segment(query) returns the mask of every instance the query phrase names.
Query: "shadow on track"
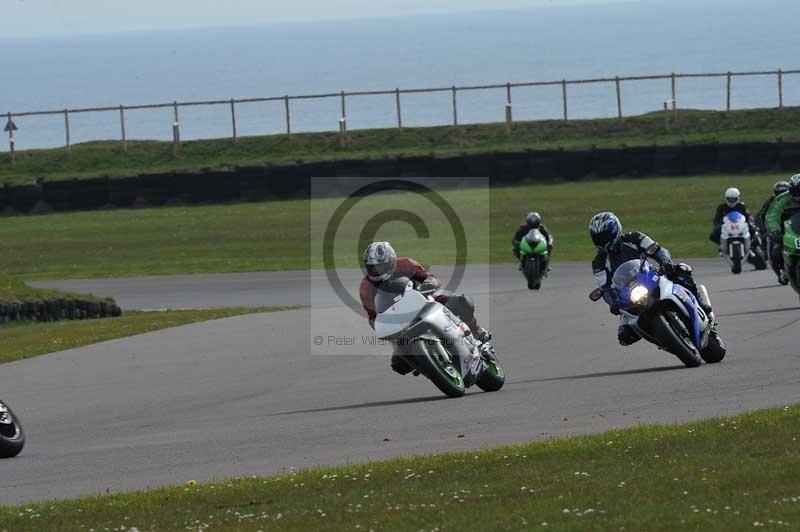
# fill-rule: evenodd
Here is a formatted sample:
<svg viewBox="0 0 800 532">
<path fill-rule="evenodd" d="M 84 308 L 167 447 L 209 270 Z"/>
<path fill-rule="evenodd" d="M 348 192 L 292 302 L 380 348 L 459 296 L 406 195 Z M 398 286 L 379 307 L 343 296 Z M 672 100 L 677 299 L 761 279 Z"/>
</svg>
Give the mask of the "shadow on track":
<svg viewBox="0 0 800 532">
<path fill-rule="evenodd" d="M 662 372 L 682 369 L 686 369 L 684 365 L 674 365 L 672 366 L 666 366 L 650 368 L 626 370 L 606 372 L 601 372 L 560 377 L 556 377 L 518 381 L 509 381 L 507 385 L 525 384 L 529 383 L 559 381 L 598 378 L 617 376 L 621 376 Z"/>
<path fill-rule="evenodd" d="M 743 287 L 731 289 L 721 290 L 715 291 L 715 293 L 734 293 L 744 291 L 762 290 L 766 289 L 775 288 L 781 288 L 783 287 L 776 282 L 776 283 L 769 285 L 765 285 L 750 287 Z"/>
<path fill-rule="evenodd" d="M 787 308 L 771 309 L 759 310 L 747 311 L 735 313 L 725 314 L 720 314 L 719 317 L 735 317 L 755 315 L 767 314 L 787 312 L 800 311 L 800 307 L 791 307 Z"/>
<path fill-rule="evenodd" d="M 414 398 L 389 401 L 384 401 L 363 403 L 328 407 L 313 409 L 298 410 L 281 412 L 270 414 L 268 417 L 310 413 L 317 413 L 338 411 L 358 409 L 400 405 L 411 404 L 444 400 L 449 400 L 444 396 L 430 396 L 428 397 Z"/>
</svg>

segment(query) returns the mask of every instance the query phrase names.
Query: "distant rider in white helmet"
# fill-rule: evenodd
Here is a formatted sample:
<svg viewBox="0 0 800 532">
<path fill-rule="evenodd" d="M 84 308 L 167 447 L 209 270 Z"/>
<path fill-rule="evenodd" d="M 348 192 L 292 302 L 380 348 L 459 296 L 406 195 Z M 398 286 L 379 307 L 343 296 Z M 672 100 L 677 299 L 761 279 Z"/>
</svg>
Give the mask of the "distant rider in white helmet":
<svg viewBox="0 0 800 532">
<path fill-rule="evenodd" d="M 713 220 L 714 228 L 709 237 L 710 240 L 719 246 L 721 238 L 721 230 L 724 218 L 731 212 L 738 212 L 745 216 L 752 235 L 757 235 L 758 233 L 754 225 L 754 221 L 747 208 L 746 204 L 741 201 L 741 194 L 738 188 L 728 188 L 725 193 L 725 202 L 718 206 Z"/>
</svg>

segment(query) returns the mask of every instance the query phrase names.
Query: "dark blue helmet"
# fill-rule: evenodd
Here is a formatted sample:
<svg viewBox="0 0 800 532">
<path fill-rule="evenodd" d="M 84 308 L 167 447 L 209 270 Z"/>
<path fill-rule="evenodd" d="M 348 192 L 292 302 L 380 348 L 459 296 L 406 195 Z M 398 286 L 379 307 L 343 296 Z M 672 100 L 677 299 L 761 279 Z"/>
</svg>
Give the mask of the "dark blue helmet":
<svg viewBox="0 0 800 532">
<path fill-rule="evenodd" d="M 541 216 L 536 212 L 530 212 L 526 217 L 526 222 L 529 227 L 533 229 L 539 229 L 541 225 Z"/>
<path fill-rule="evenodd" d="M 620 241 L 622 234 L 622 226 L 617 216 L 610 212 L 603 212 L 595 215 L 590 222 L 589 229 L 590 235 L 595 246 L 600 249 L 609 250 L 615 246 Z"/>
</svg>

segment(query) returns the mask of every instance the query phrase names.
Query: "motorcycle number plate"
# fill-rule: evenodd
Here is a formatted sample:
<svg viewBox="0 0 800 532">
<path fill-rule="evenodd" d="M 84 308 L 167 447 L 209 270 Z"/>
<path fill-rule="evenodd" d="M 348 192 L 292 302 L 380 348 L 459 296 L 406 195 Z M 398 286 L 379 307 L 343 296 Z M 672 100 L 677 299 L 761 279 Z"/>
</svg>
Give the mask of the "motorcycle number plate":
<svg viewBox="0 0 800 532">
<path fill-rule="evenodd" d="M 796 249 L 800 249 L 800 239 L 798 239 L 795 241 L 795 245 Z"/>
<path fill-rule="evenodd" d="M 731 224 L 731 230 L 736 231 L 740 230 L 739 229 L 739 224 L 735 223 L 733 224 Z"/>
</svg>

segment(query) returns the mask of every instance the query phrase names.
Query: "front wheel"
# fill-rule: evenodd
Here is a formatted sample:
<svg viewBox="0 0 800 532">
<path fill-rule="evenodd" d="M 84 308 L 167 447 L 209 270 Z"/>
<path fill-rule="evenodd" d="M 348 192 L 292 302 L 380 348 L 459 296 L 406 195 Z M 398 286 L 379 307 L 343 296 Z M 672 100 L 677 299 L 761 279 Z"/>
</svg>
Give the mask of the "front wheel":
<svg viewBox="0 0 800 532">
<path fill-rule="evenodd" d="M 429 340 L 419 340 L 415 342 L 415 347 L 418 353 L 414 361 L 419 371 L 435 384 L 434 385 L 448 397 L 455 398 L 464 396 L 466 388 L 461 375 L 452 363 L 451 357 L 441 342 Z"/>
<path fill-rule="evenodd" d="M 724 341 L 716 333 L 712 332 L 709 337 L 707 346 L 700 353 L 703 360 L 707 363 L 719 363 L 725 358 L 727 350 Z"/>
<path fill-rule="evenodd" d="M 541 276 L 540 259 L 536 257 L 528 257 L 525 262 L 524 271 L 529 291 L 530 290 L 538 290 L 541 285 Z"/>
<path fill-rule="evenodd" d="M 657 314 L 652 321 L 652 328 L 655 335 L 662 343 L 663 347 L 676 356 L 688 367 L 693 368 L 702 365 L 702 359 L 696 348 L 690 338 L 689 331 L 675 311 L 670 310 L 666 310 L 661 313 Z"/>
<path fill-rule="evenodd" d="M 24 447 L 25 439 L 21 424 L 15 414 L 4 403 L 0 402 L 0 458 L 10 458 L 19 454 Z"/>
<path fill-rule="evenodd" d="M 486 392 L 492 392 L 500 390 L 503 386 L 505 381 L 505 376 L 504 371 L 496 360 L 485 360 L 487 367 L 476 382 L 476 385 L 482 390 Z"/>
<path fill-rule="evenodd" d="M 738 258 L 732 258 L 732 265 L 731 270 L 733 274 L 740 274 L 742 271 L 742 259 Z"/>
</svg>

